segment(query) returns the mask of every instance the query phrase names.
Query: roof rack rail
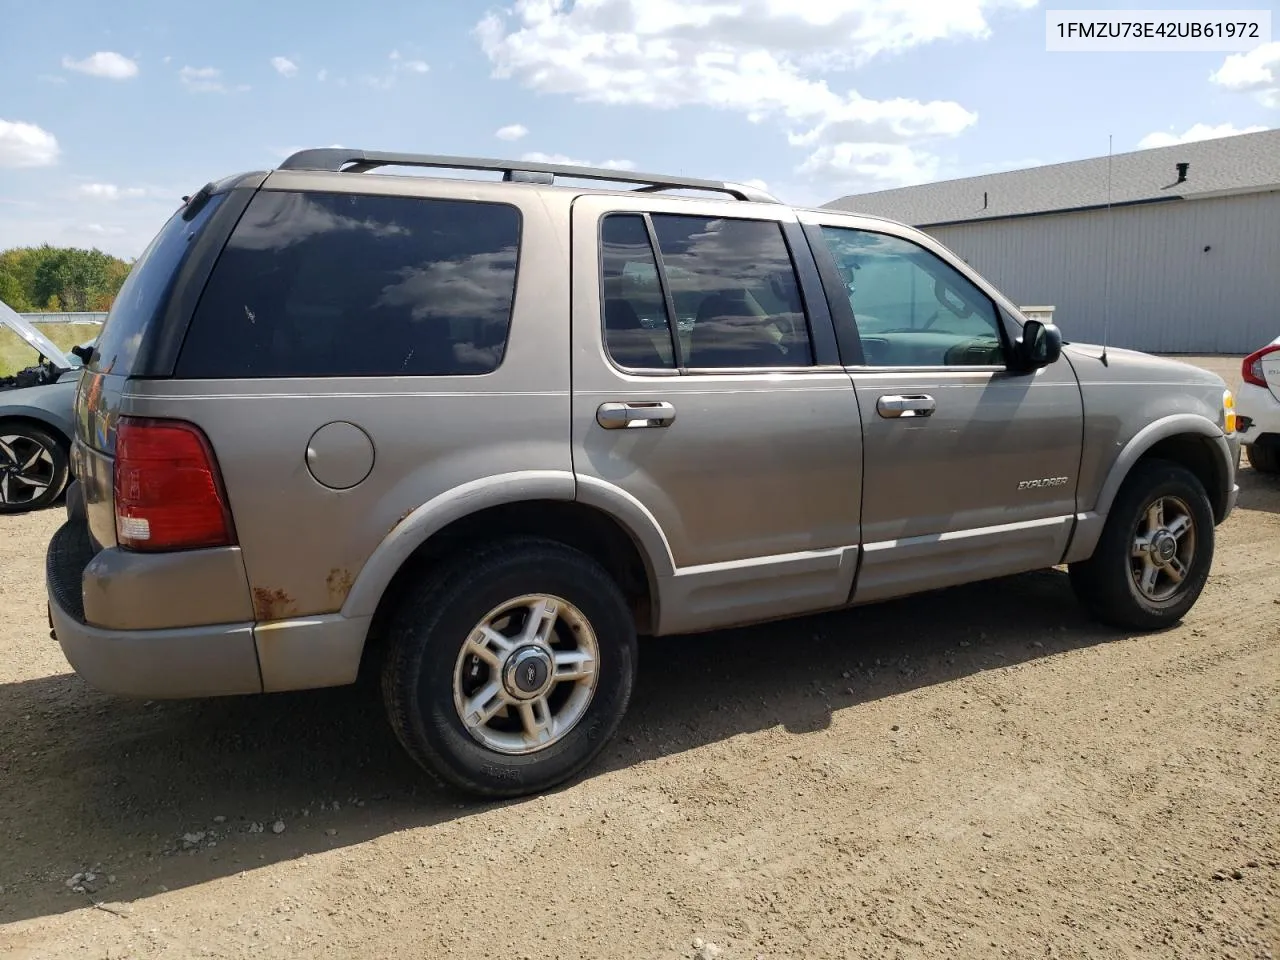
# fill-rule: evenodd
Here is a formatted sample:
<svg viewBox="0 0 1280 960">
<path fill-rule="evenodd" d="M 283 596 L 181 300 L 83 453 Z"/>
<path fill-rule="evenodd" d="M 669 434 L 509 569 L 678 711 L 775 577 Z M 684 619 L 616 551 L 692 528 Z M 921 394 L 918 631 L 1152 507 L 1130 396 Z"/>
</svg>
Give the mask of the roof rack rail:
<svg viewBox="0 0 1280 960">
<path fill-rule="evenodd" d="M 303 150 L 292 154 L 278 166 L 282 170 L 362 173 L 383 166 L 401 166 L 479 170 L 501 172 L 505 181 L 552 184 L 556 176 L 639 184 L 638 191 L 649 192 L 676 189 L 695 189 L 729 194 L 737 200 L 777 203 L 777 199 L 765 191 L 749 185 L 730 182 L 667 176 L 624 170 L 524 161 L 327 148 Z"/>
</svg>

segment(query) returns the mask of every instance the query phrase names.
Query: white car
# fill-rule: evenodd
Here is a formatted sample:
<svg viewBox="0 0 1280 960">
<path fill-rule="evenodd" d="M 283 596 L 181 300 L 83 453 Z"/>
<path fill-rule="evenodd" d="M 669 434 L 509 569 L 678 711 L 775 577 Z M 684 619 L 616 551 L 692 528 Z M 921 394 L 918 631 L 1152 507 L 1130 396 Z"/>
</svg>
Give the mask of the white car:
<svg viewBox="0 0 1280 960">
<path fill-rule="evenodd" d="M 1271 474 L 1280 473 L 1280 336 L 1268 345 L 1246 357 L 1242 364 L 1242 380 L 1237 399 L 1237 428 L 1251 464 L 1258 471 Z"/>
</svg>

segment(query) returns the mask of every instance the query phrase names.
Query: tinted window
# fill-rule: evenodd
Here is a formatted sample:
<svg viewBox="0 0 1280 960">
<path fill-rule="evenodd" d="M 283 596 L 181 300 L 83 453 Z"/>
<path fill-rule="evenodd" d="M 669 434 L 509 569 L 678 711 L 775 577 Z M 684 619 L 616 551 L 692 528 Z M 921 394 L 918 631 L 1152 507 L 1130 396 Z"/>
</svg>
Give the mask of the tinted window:
<svg viewBox="0 0 1280 960">
<path fill-rule="evenodd" d="M 508 205 L 461 201 L 354 195 L 262 191 L 251 202 L 218 261 L 196 311 L 177 366 L 177 375 L 190 378 L 452 375 L 489 373 L 500 364 L 505 348 L 515 288 L 520 222 L 518 210 Z"/>
<path fill-rule="evenodd" d="M 868 366 L 939 366 L 1003 364 L 1003 348 L 996 311 L 990 299 L 958 271 L 931 252 L 905 239 L 872 232 L 825 226 L 821 230 L 847 288 Z"/>
<path fill-rule="evenodd" d="M 135 263 L 115 299 L 96 343 L 89 370 L 127 376 L 132 370 L 144 332 L 165 302 L 173 282 L 194 240 L 227 194 L 217 194 L 210 198 L 189 222 L 184 220 L 181 209 L 171 217 Z"/>
<path fill-rule="evenodd" d="M 654 255 L 643 215 L 608 215 L 602 225 L 602 305 L 606 347 L 613 360 L 621 366 L 635 368 L 675 368 L 669 322 Z"/>
<path fill-rule="evenodd" d="M 775 222 L 654 214 L 652 220 L 666 277 L 674 300 L 685 365 L 693 368 L 809 366 L 813 361 L 807 324 L 797 280 L 780 225 Z"/>
</svg>

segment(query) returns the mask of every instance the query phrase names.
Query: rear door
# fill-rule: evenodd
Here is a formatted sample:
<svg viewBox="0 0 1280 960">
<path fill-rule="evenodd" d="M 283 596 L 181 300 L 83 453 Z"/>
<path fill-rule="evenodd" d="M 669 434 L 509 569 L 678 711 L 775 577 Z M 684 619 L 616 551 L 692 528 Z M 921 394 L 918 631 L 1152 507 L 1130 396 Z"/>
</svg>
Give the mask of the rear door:
<svg viewBox="0 0 1280 960">
<path fill-rule="evenodd" d="M 839 363 L 830 316 L 808 247 L 790 208 L 731 201 L 585 195 L 573 206 L 573 454 L 580 498 L 632 511 L 638 524 L 660 530 L 661 556 L 653 559 L 662 583 L 659 632 L 670 633 L 825 608 L 846 603 L 856 563 L 862 464 L 859 413 L 849 377 Z"/>
<path fill-rule="evenodd" d="M 1011 372 L 1005 364 L 1019 329 L 1008 306 L 996 303 L 997 293 L 944 248 L 922 234 L 878 220 L 806 212 L 805 228 L 834 295 L 831 304 L 855 386 L 863 424 L 865 468 L 862 510 L 863 562 L 854 599 L 861 602 L 1059 564 L 1074 523 L 1083 426 L 1082 401 L 1075 373 L 1065 358 L 1032 373 Z"/>
</svg>

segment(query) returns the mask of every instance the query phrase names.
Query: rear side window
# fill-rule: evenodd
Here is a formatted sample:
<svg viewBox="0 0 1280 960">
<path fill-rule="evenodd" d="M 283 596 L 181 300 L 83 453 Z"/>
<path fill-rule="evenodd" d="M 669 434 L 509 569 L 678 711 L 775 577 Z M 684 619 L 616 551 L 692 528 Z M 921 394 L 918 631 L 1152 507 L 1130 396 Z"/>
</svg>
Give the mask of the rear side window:
<svg viewBox="0 0 1280 960">
<path fill-rule="evenodd" d="M 763 367 L 812 366 L 813 356 L 799 285 L 779 222 L 664 214 L 653 214 L 651 218 L 665 275 L 673 299 L 684 364 L 690 368 Z"/>
<path fill-rule="evenodd" d="M 607 215 L 602 224 L 602 255 L 603 313 L 606 346 L 612 359 L 621 366 L 631 368 L 674 369 L 675 362 L 666 306 L 644 216 L 636 214 Z"/>
<path fill-rule="evenodd" d="M 183 378 L 282 378 L 352 376 L 430 376 L 486 374 L 498 368 L 505 350 L 514 297 L 521 223 L 518 209 L 502 203 L 358 195 L 260 191 L 251 202 L 216 265 L 193 318 L 175 372 Z"/>
<path fill-rule="evenodd" d="M 181 208 L 172 216 L 135 263 L 116 297 L 98 338 L 88 369 L 105 374 L 129 375 L 132 371 L 144 333 L 166 301 L 173 282 L 196 238 L 227 194 L 216 194 L 210 198 L 189 221 L 183 219 Z"/>
</svg>

